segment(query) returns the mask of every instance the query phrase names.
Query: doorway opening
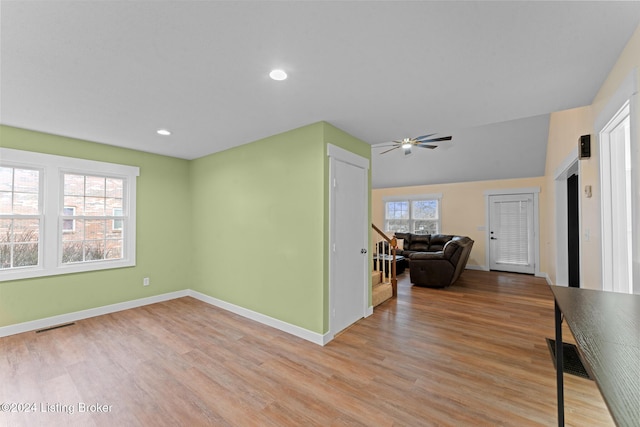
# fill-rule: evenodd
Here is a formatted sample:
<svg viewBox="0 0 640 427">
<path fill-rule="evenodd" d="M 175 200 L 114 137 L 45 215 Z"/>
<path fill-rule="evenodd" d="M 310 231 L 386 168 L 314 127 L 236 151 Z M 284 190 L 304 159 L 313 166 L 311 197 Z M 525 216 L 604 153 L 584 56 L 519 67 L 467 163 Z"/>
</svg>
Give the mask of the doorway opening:
<svg viewBox="0 0 640 427">
<path fill-rule="evenodd" d="M 580 194 L 578 174 L 573 174 L 567 178 L 567 222 L 568 264 L 568 286 L 580 288 L 580 230 L 579 199 Z"/>
</svg>

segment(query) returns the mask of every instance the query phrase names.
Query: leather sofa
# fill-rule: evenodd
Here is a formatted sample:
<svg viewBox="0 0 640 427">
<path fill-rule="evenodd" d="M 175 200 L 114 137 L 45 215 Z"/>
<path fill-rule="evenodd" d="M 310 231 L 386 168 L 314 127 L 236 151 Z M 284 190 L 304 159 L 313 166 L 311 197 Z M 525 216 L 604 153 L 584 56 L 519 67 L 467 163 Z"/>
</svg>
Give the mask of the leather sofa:
<svg viewBox="0 0 640 427">
<path fill-rule="evenodd" d="M 401 255 L 408 258 L 412 253 L 419 252 L 433 252 L 442 251 L 446 243 L 453 239 L 455 235 L 435 234 L 431 235 L 425 234 L 400 233 L 396 232 L 395 235 L 396 239 L 402 239 L 403 243 L 402 247 L 397 251 L 397 255 Z"/>
<path fill-rule="evenodd" d="M 418 235 L 407 233 L 395 233 L 396 238 L 404 240 L 402 249 L 397 253 L 409 259 L 410 280 L 414 285 L 427 287 L 442 288 L 452 285 L 459 277 L 466 266 L 474 241 L 468 237 L 438 234 L 434 235 Z"/>
</svg>

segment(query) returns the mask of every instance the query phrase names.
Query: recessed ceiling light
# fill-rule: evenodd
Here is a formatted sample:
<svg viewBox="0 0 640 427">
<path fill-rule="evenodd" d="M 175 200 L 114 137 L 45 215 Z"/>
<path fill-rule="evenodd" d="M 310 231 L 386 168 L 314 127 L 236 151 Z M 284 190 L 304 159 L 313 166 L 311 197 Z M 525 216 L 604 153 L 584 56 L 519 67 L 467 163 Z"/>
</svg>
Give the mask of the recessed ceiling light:
<svg viewBox="0 0 640 427">
<path fill-rule="evenodd" d="M 171 131 L 170 131 L 166 129 L 159 129 L 155 132 L 158 132 L 156 133 L 163 136 L 167 136 L 171 135 Z"/>
<path fill-rule="evenodd" d="M 275 69 L 270 72 L 269 76 L 274 80 L 279 81 L 286 80 L 287 76 L 286 72 L 280 69 Z"/>
</svg>

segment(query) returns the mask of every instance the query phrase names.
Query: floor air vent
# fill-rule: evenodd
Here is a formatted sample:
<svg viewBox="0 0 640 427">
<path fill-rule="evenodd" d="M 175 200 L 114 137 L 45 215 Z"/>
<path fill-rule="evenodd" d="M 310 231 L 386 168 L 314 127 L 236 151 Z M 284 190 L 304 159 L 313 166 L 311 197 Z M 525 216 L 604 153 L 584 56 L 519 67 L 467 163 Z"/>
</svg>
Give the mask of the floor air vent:
<svg viewBox="0 0 640 427">
<path fill-rule="evenodd" d="M 576 346 L 574 344 L 563 342 L 563 372 L 588 379 L 593 380 L 587 371 L 581 359 Z M 549 348 L 554 365 L 557 370 L 556 364 L 555 341 L 554 339 L 546 338 L 547 343 Z"/>
</svg>

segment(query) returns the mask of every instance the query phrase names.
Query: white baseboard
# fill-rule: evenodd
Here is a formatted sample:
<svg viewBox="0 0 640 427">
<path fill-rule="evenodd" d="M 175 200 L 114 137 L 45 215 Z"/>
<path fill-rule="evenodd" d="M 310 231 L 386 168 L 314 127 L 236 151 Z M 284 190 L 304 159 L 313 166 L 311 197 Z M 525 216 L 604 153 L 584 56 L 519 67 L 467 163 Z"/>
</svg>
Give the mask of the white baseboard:
<svg viewBox="0 0 640 427">
<path fill-rule="evenodd" d="M 248 309 L 244 308 L 190 289 L 183 290 L 99 307 L 35 320 L 7 326 L 0 327 L 0 338 L 16 334 L 48 328 L 67 323 L 147 305 L 183 297 L 190 296 L 204 302 L 239 315 L 246 318 L 277 329 L 319 345 L 324 346 L 335 337 L 330 333 L 320 334 Z M 370 307 L 367 317 L 373 313 L 373 307 Z"/>
<path fill-rule="evenodd" d="M 545 279 L 548 285 L 554 285 L 547 273 L 543 272 L 536 273 L 535 277 L 541 277 Z"/>
<path fill-rule="evenodd" d="M 84 310 L 45 318 L 2 327 L 0 327 L 0 337 L 2 337 L 51 327 L 102 315 L 116 312 L 183 297 L 188 296 L 188 291 L 184 290 L 133 300 Z"/>
<path fill-rule="evenodd" d="M 471 265 L 467 264 L 465 267 L 465 269 L 474 270 L 485 271 L 489 271 L 489 269 L 484 266 L 478 265 Z"/>
<path fill-rule="evenodd" d="M 271 317 L 227 302 L 190 289 L 187 295 L 209 304 L 223 309 L 239 315 L 298 337 L 319 345 L 324 345 L 333 338 L 329 333 L 325 334 L 321 334 L 314 332 L 308 330 Z"/>
</svg>

